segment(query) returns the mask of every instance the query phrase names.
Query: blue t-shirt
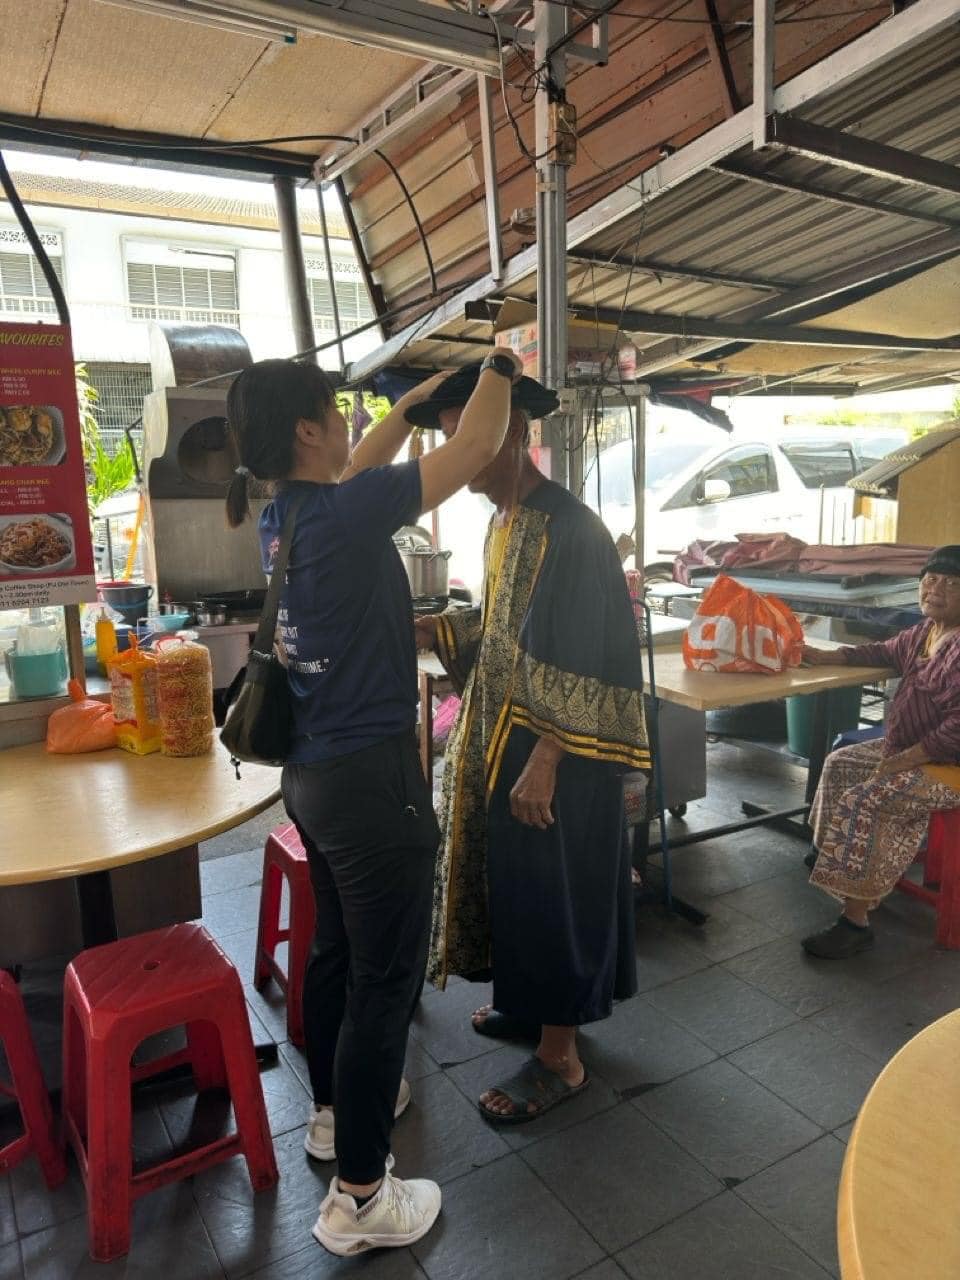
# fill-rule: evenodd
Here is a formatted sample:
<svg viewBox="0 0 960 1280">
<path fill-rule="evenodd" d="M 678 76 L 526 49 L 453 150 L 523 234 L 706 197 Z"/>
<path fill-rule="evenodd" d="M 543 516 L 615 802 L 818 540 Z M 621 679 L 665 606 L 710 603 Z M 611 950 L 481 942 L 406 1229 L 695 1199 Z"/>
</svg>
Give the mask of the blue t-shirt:
<svg viewBox="0 0 960 1280">
<path fill-rule="evenodd" d="M 299 511 L 277 622 L 286 650 L 295 721 L 290 763 L 306 764 L 361 750 L 415 727 L 417 708 L 417 669 L 412 604 L 408 581 L 391 534 L 418 518 L 422 496 L 418 462 L 368 469 L 342 484 L 287 483 L 262 513 L 259 524 L 264 569 L 269 575 L 292 494 L 305 489 L 309 492 Z"/>
</svg>

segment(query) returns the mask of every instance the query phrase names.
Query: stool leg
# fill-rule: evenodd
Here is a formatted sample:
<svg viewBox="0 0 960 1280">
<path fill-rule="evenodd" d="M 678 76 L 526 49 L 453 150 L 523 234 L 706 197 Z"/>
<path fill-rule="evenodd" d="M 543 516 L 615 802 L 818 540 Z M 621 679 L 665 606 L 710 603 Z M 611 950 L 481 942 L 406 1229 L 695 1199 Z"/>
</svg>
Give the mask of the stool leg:
<svg viewBox="0 0 960 1280">
<path fill-rule="evenodd" d="M 924 884 L 931 886 L 940 884 L 942 880 L 945 849 L 945 817 L 943 813 L 936 812 L 931 815 L 928 827 L 926 850 L 923 859 L 924 872 L 923 877 Z"/>
<path fill-rule="evenodd" d="M 265 961 L 265 955 L 273 957 L 279 940 L 282 885 L 282 869 L 265 855 L 256 948 L 254 987 L 261 992 L 270 978 L 270 970 Z"/>
<path fill-rule="evenodd" d="M 232 998 L 225 1000 L 220 1025 L 232 1104 L 251 1183 L 256 1192 L 275 1185 L 279 1178 L 247 1012 L 241 984 L 238 977 Z"/>
<path fill-rule="evenodd" d="M 305 1042 L 303 1002 L 304 978 L 315 927 L 315 908 L 311 886 L 308 881 L 305 885 L 291 885 L 290 931 L 288 958 L 287 1017 L 288 1034 L 292 1043 L 301 1048 Z"/>
<path fill-rule="evenodd" d="M 10 1000 L 7 1011 L 13 1024 L 13 1034 L 4 1038 L 3 1045 L 14 1091 L 19 1105 L 24 1127 L 31 1148 L 38 1158 L 47 1186 L 51 1190 L 64 1181 L 67 1172 L 62 1151 L 55 1138 L 53 1116 L 37 1053 L 31 1037 L 26 1015 L 18 996 L 16 1001 Z"/>
<path fill-rule="evenodd" d="M 937 904 L 937 944 L 946 948 L 960 950 L 960 810 L 934 814 L 931 823 L 931 837 L 936 822 L 941 853 L 940 874 L 940 889 Z"/>
<path fill-rule="evenodd" d="M 86 1046 L 78 1013 L 69 998 L 69 992 L 65 1000 L 62 1057 L 62 1109 L 64 1117 L 72 1120 L 81 1138 L 86 1140 Z"/>
<path fill-rule="evenodd" d="M 92 1037 L 87 1046 L 87 1184 L 90 1257 L 102 1263 L 126 1255 L 130 1244 L 132 1153 L 132 1128 L 130 1094 L 130 1063 L 133 1047 L 126 1054 L 120 1044 L 105 1045 Z"/>
<path fill-rule="evenodd" d="M 195 1086 L 198 1092 L 216 1088 L 227 1088 L 227 1076 L 219 1030 L 214 1024 L 208 1021 L 197 1021 L 186 1024 L 185 1028 Z"/>
</svg>

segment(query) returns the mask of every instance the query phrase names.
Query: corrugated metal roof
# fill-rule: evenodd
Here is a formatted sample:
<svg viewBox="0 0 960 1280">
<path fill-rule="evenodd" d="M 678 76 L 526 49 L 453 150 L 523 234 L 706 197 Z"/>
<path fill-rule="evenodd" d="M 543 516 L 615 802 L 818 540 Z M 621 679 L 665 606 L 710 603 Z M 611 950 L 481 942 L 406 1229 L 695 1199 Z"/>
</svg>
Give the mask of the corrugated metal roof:
<svg viewBox="0 0 960 1280">
<path fill-rule="evenodd" d="M 579 244 L 573 250 L 600 261 L 569 261 L 568 282 L 571 311 L 587 315 L 594 307 L 626 312 L 623 325 L 645 357 L 676 352 L 656 373 L 688 377 L 701 371 L 767 379 L 796 379 L 796 386 L 843 382 L 867 387 L 960 376 L 960 352 L 765 344 L 743 347 L 718 340 L 692 364 L 676 335 L 659 337 L 631 325 L 629 312 L 732 321 L 789 300 L 791 289 L 815 286 L 881 255 L 891 255 L 886 270 L 889 281 L 919 243 L 960 225 L 956 197 L 774 149 L 758 153 L 746 149 L 731 158 L 733 168 L 749 167 L 753 181 L 718 168 L 701 172 Z M 799 114 L 807 119 L 955 165 L 960 159 L 960 106 L 955 89 L 960 68 L 960 35 L 955 27 L 865 76 L 855 86 L 823 98 Z M 865 302 L 840 293 L 832 307 L 806 319 L 804 324 L 823 329 L 867 330 L 904 338 L 948 339 L 960 332 L 960 305 L 955 281 L 960 257 L 918 271 L 908 283 L 874 292 Z M 645 260 L 737 279 L 738 285 L 680 278 L 644 269 Z M 436 340 L 481 336 L 484 331 L 460 321 L 449 321 L 435 334 Z M 510 283 L 510 296 L 534 300 L 537 281 L 532 273 Z M 421 336 L 406 355 L 414 362 L 435 359 L 436 347 Z M 801 189 L 787 190 L 763 181 L 768 176 Z M 458 358 L 473 354 L 465 345 Z"/>
<path fill-rule="evenodd" d="M 960 426 L 942 424 L 904 447 L 889 454 L 882 460 L 853 479 L 847 482 L 847 486 L 859 492 L 888 497 L 896 496 L 898 478 L 923 458 L 960 438 Z"/>
</svg>

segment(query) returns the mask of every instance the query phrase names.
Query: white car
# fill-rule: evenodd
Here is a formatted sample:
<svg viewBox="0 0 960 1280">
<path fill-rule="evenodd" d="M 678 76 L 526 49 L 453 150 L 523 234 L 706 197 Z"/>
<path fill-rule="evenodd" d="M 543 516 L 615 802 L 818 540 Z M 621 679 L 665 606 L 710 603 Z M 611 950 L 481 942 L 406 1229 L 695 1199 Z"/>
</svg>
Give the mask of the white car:
<svg viewBox="0 0 960 1280">
<path fill-rule="evenodd" d="M 882 430 L 784 431 L 767 440 L 737 433 L 731 435 L 695 424 L 689 429 L 672 429 L 659 435 L 648 431 L 645 465 L 644 565 L 647 581 L 671 580 L 673 558 L 694 540 L 731 540 L 739 533 L 785 532 L 810 543 L 834 540 L 825 521 L 827 496 L 842 494 L 847 481 L 907 442 L 907 432 Z M 584 501 L 601 516 L 614 538 L 635 531 L 633 442 L 625 440 L 599 453 L 599 467 L 588 467 L 584 485 Z"/>
</svg>

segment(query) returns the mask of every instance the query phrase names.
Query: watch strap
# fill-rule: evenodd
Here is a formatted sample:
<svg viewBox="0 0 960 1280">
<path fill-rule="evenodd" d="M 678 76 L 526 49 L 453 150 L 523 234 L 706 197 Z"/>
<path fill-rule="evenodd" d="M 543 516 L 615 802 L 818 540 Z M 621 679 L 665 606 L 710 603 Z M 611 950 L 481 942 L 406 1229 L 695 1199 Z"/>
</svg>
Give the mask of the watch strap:
<svg viewBox="0 0 960 1280">
<path fill-rule="evenodd" d="M 515 374 L 515 363 L 509 355 L 497 353 L 491 353 L 481 362 L 480 373 L 489 368 L 497 373 L 512 380 Z"/>
</svg>

